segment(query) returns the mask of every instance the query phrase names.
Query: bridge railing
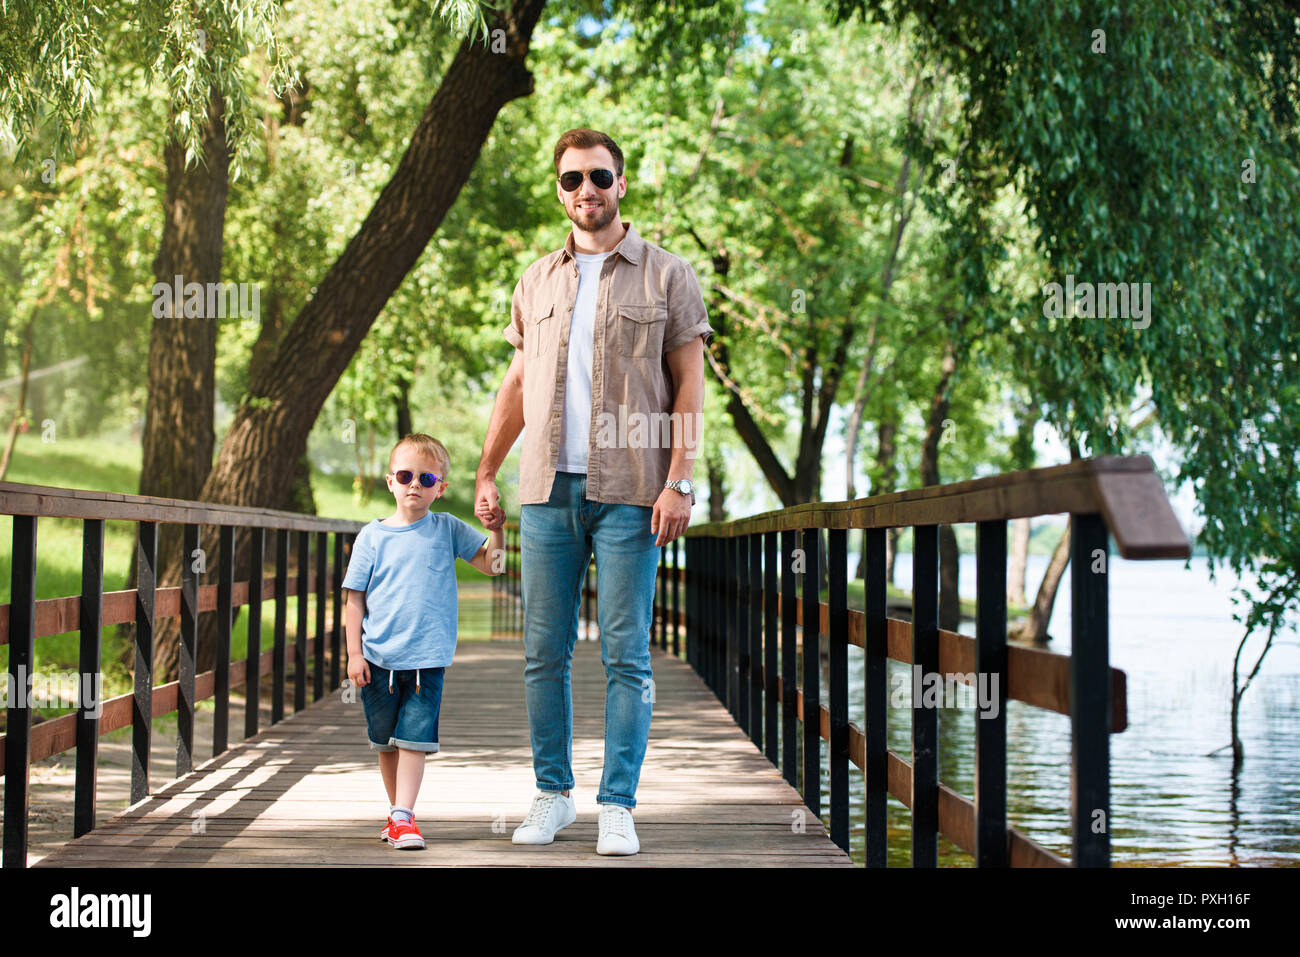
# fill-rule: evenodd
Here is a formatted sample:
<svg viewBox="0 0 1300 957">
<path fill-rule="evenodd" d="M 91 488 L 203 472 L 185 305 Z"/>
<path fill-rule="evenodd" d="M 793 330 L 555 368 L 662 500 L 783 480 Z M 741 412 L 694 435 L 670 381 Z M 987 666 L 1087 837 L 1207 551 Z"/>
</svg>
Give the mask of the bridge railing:
<svg viewBox="0 0 1300 957">
<path fill-rule="evenodd" d="M 94 829 L 99 736 L 132 726 L 131 803 L 145 799 L 150 793 L 151 718 L 177 712 L 177 777 L 193 769 L 195 703 L 214 697 L 213 757 L 228 748 L 230 690 L 245 687 L 245 739 L 258 732 L 260 678 L 271 673 L 271 721 L 283 719 L 287 689 L 287 598 L 300 595 L 293 639 L 293 699 L 295 712 L 307 705 L 307 678 L 311 676 L 313 701 L 341 685 L 342 571 L 361 522 L 320 518 L 296 513 L 161 498 L 0 482 L 0 513 L 13 516 L 10 602 L 0 606 L 0 644 L 9 646 L 6 732 L 0 739 L 5 779 L 3 847 L 4 867 L 25 867 L 27 857 L 30 763 L 75 748 L 74 837 Z M 76 712 L 32 724 L 35 639 L 79 630 L 79 691 Z M 35 599 L 38 517 L 73 519 L 82 522 L 82 587 L 79 596 Z M 103 625 L 135 624 L 133 692 L 99 701 Z M 103 589 L 105 521 L 135 522 L 136 588 L 106 593 Z M 154 685 L 154 637 L 158 620 L 179 616 L 178 681 Z M 182 578 L 179 586 L 157 588 L 159 525 L 182 525 Z M 199 613 L 217 612 L 215 669 L 195 674 Z M 247 655 L 231 669 L 231 634 L 234 608 L 248 606 Z M 262 601 L 276 602 L 271 649 L 262 652 Z M 237 551 L 256 572 L 257 587 L 234 579 Z M 275 574 L 265 576 L 267 531 L 275 532 Z M 200 540 L 203 526 L 216 528 L 217 549 Z M 315 630 L 310 635 L 307 595 L 315 594 Z M 210 571 L 215 560 L 217 582 L 199 584 L 204 564 Z M 326 603 L 332 591 L 333 613 L 326 652 Z M 290 576 L 291 534 L 296 534 L 296 571 Z"/>
<path fill-rule="evenodd" d="M 1109 735 L 1127 727 L 1125 674 L 1109 665 L 1108 585 L 1110 538 L 1125 559 L 1186 558 L 1191 549 L 1148 456 L 1100 458 L 844 502 L 812 503 L 732 521 L 692 526 L 685 533 L 684 564 L 675 542 L 663 550 L 651 642 L 686 658 L 759 748 L 820 818 L 822 770 L 829 771 L 828 829 L 833 842 L 849 851 L 849 767 L 865 775 L 865 859 L 867 866 L 885 866 L 887 858 L 886 798 L 890 794 L 912 811 L 911 859 L 914 866 L 935 866 L 938 834 L 973 856 L 977 866 L 1108 866 L 1110 862 Z M 1065 860 L 1007 823 L 1006 699 L 1071 717 L 1071 860 Z M 1007 521 L 1059 513 L 1071 515 L 1071 650 L 1068 656 L 1007 642 Z M 926 696 L 912 702 L 911 760 L 887 747 L 887 659 L 913 666 L 913 688 L 944 687 L 949 680 L 996 689 L 999 701 L 975 720 L 975 794 L 960 795 L 938 781 L 938 710 Z M 976 524 L 976 608 L 974 637 L 939 628 L 939 526 Z M 913 531 L 912 621 L 889 616 L 886 587 L 886 534 L 907 527 Z M 848 607 L 848 532 L 856 528 L 865 534 L 864 608 Z M 515 574 L 498 579 L 500 633 L 519 633 L 523 626 Z M 849 720 L 848 646 L 864 652 L 863 728 Z M 820 702 L 822 642 L 828 663 L 828 707 Z M 826 536 L 827 601 L 820 594 L 823 531 Z M 802 640 L 806 622 L 816 622 L 817 642 Z M 828 742 L 828 769 L 821 768 L 822 740 Z"/>
</svg>

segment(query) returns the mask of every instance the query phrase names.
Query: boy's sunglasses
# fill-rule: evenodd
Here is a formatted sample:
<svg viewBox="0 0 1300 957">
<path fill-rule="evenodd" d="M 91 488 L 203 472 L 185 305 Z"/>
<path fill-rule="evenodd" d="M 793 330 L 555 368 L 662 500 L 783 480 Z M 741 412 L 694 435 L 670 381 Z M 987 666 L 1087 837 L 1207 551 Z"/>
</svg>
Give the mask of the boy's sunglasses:
<svg viewBox="0 0 1300 957">
<path fill-rule="evenodd" d="M 598 168 L 586 172 L 580 171 L 569 171 L 559 175 L 559 182 L 563 190 L 567 192 L 573 192 L 580 187 L 585 177 L 589 177 L 593 185 L 599 189 L 607 189 L 612 186 L 616 178 L 614 172 L 608 169 Z"/>
<path fill-rule="evenodd" d="M 440 477 L 433 473 L 429 472 L 423 472 L 419 474 L 420 484 L 425 488 L 431 488 L 440 481 Z M 389 474 L 393 475 L 399 484 L 405 486 L 409 485 L 415 473 L 410 470 L 400 470 Z"/>
</svg>

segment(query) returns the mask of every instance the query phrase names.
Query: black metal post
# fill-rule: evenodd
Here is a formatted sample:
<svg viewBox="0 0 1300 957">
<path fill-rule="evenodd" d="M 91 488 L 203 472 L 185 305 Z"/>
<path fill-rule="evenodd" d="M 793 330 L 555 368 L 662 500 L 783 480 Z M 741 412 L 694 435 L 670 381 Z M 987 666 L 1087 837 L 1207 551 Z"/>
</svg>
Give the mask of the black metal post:
<svg viewBox="0 0 1300 957">
<path fill-rule="evenodd" d="M 326 579 L 328 551 L 328 532 L 317 532 L 315 536 L 316 540 L 316 558 L 315 619 L 313 685 L 313 701 L 319 701 L 325 694 L 325 645 Z"/>
<path fill-rule="evenodd" d="M 331 658 L 330 691 L 340 688 L 342 673 L 342 632 L 345 613 L 342 596 L 342 584 L 344 569 L 344 544 L 345 532 L 335 532 L 333 540 L 334 552 L 332 583 L 333 619 L 330 635 Z M 499 578 L 493 576 L 492 581 L 495 586 Z"/>
<path fill-rule="evenodd" d="M 1006 867 L 1008 863 L 1006 820 L 1006 714 L 1007 620 L 1006 585 L 1007 548 L 1006 520 L 996 520 L 976 523 L 977 595 L 976 650 L 977 704 L 976 718 L 975 819 L 975 862 L 978 867 Z"/>
<path fill-rule="evenodd" d="M 750 738 L 761 752 L 763 745 L 763 685 L 762 666 L 764 659 L 763 653 L 761 539 L 761 535 L 755 533 L 742 536 L 742 547 L 747 549 L 747 587 L 749 678 L 749 724 Z"/>
<path fill-rule="evenodd" d="M 665 548 L 661 545 L 658 549 L 659 558 L 655 581 L 656 587 L 655 601 L 658 611 L 658 645 L 661 651 L 667 650 L 667 601 L 668 595 L 666 578 L 667 574 L 667 557 Z"/>
<path fill-rule="evenodd" d="M 297 601 L 297 617 L 294 645 L 295 658 L 294 703 L 295 714 L 306 708 L 306 683 L 308 650 L 307 646 L 308 630 L 308 607 L 310 567 L 309 553 L 310 547 L 310 532 L 300 530 L 298 534 L 297 579 L 296 597 Z"/>
<path fill-rule="evenodd" d="M 802 552 L 804 563 L 802 586 L 803 616 L 803 732 L 804 761 L 803 794 L 805 803 L 816 816 L 820 817 L 821 778 L 820 770 L 820 601 L 819 532 L 817 528 L 802 529 Z"/>
<path fill-rule="evenodd" d="M 1111 691 L 1108 656 L 1108 533 L 1103 517 L 1097 513 L 1071 516 L 1071 603 L 1072 625 L 1070 673 L 1072 744 L 1071 781 L 1072 860 L 1076 867 L 1108 867 L 1110 863 L 1109 736 L 1111 729 Z"/>
<path fill-rule="evenodd" d="M 790 529 L 781 531 L 780 558 L 782 634 L 781 645 L 782 729 L 782 765 L 785 781 L 797 789 L 799 778 L 798 750 L 797 671 L 797 598 L 795 574 L 792 567 L 796 545 L 796 531 Z"/>
<path fill-rule="evenodd" d="M 913 690 L 921 689 L 921 696 L 913 701 L 912 768 L 912 867 L 936 867 L 938 818 L 937 733 L 938 706 L 930 706 L 926 698 L 933 698 L 933 683 L 939 680 L 938 689 L 942 689 L 941 676 L 938 671 L 938 526 L 914 526 L 913 564 Z"/>
<path fill-rule="evenodd" d="M 779 683 L 777 637 L 777 609 L 778 605 L 777 572 L 779 563 L 777 533 L 772 531 L 763 534 L 764 553 L 763 566 L 764 644 L 765 741 L 767 758 L 775 765 L 779 766 L 778 715 L 779 711 Z"/>
<path fill-rule="evenodd" d="M 226 750 L 228 742 L 231 638 L 233 622 L 233 584 L 235 561 L 235 527 L 223 524 L 219 529 L 217 635 L 217 642 L 214 675 L 213 757 Z"/>
<path fill-rule="evenodd" d="M 671 651 L 674 658 L 679 658 L 681 654 L 681 642 L 680 629 L 682 624 L 681 617 L 682 607 L 680 594 L 681 578 L 683 573 L 681 561 L 684 550 L 679 551 L 679 541 L 675 538 L 672 544 L 672 580 Z"/>
<path fill-rule="evenodd" d="M 178 650 L 177 739 L 177 755 L 176 776 L 180 777 L 193 769 L 193 746 L 199 574 L 194 567 L 200 553 L 200 527 L 196 524 L 188 523 L 184 526 L 183 537 L 180 629 L 180 641 Z"/>
<path fill-rule="evenodd" d="M 865 739 L 864 771 L 865 785 L 865 863 L 867 867 L 887 867 L 887 825 L 887 642 L 886 529 L 872 528 L 865 531 L 866 574 L 864 585 L 865 647 L 864 665 Z"/>
<path fill-rule="evenodd" d="M 152 724 L 153 660 L 156 590 L 157 527 L 155 522 L 139 522 L 137 533 L 137 574 L 135 620 L 135 649 L 133 674 L 132 767 L 131 802 L 136 803 L 148 796 Z"/>
<path fill-rule="evenodd" d="M 261 527 L 254 527 L 250 530 L 250 564 L 248 606 L 247 651 L 245 666 L 245 690 L 246 700 L 244 737 L 248 738 L 257 734 L 259 725 L 263 576 L 265 541 L 265 530 Z"/>
<path fill-rule="evenodd" d="M 829 762 L 830 766 L 830 837 L 846 853 L 849 849 L 848 803 L 849 799 L 848 669 L 847 664 L 848 630 L 847 599 L 847 528 L 830 528 L 828 532 L 828 627 L 830 718 Z"/>
<path fill-rule="evenodd" d="M 98 721 L 102 707 L 102 682 L 101 669 L 104 519 L 86 519 L 83 523 L 82 587 L 80 601 L 79 698 L 76 725 L 76 767 L 74 805 L 74 837 L 80 837 L 94 828 L 96 812 L 96 778 L 99 728 Z"/>
<path fill-rule="evenodd" d="M 276 532 L 275 613 L 273 645 L 272 724 L 283 720 L 285 709 L 287 640 L 286 635 L 287 613 L 289 529 L 279 528 Z"/>
<path fill-rule="evenodd" d="M 749 670 L 751 666 L 749 647 L 748 618 L 748 553 L 743 536 L 731 536 L 727 540 L 731 548 L 732 559 L 731 566 L 733 586 L 732 600 L 729 604 L 732 618 L 730 629 L 736 664 L 733 677 L 732 715 L 743 731 L 749 733 Z"/>
<path fill-rule="evenodd" d="M 13 691 L 13 698 L 8 702 L 5 744 L 5 780 L 3 842 L 4 868 L 25 868 L 27 861 L 29 791 L 30 779 L 31 684 L 34 661 L 34 631 L 37 525 L 37 516 L 14 515 L 12 529 L 11 585 L 9 615 L 9 686 Z"/>
</svg>

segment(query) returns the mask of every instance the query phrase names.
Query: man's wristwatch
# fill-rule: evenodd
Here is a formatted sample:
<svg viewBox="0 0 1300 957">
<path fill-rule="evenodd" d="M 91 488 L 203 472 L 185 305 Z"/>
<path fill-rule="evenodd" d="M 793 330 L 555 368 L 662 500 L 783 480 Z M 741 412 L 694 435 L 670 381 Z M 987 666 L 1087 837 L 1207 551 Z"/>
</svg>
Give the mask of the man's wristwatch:
<svg viewBox="0 0 1300 957">
<path fill-rule="evenodd" d="M 666 481 L 664 487 L 673 489 L 685 495 L 690 495 L 692 505 L 695 505 L 695 489 L 693 483 L 688 479 L 680 479 L 678 480 Z"/>
</svg>

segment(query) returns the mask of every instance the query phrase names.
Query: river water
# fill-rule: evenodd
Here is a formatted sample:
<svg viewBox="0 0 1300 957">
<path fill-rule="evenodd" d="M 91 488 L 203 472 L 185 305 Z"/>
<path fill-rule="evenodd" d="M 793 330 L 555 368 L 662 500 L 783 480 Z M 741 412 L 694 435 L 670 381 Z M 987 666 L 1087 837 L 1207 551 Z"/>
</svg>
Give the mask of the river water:
<svg viewBox="0 0 1300 957">
<path fill-rule="evenodd" d="M 1221 571 L 1217 582 L 1210 579 L 1206 560 L 1132 562 L 1110 557 L 1110 664 L 1127 672 L 1129 727 L 1111 737 L 1111 832 L 1113 865 L 1300 866 L 1300 641 L 1295 631 L 1279 636 L 1241 706 L 1241 733 L 1246 758 L 1238 775 L 1232 773 L 1230 748 L 1207 755 L 1230 742 L 1231 662 L 1243 628 L 1232 619 L 1234 576 Z M 1068 717 L 1012 701 L 1007 708 L 1009 822 L 1040 843 L 1069 859 L 1070 726 Z M 973 793 L 975 709 L 941 709 L 939 721 L 940 781 L 969 798 Z M 891 796 L 889 866 L 910 866 L 910 814 Z M 1049 627 L 1052 651 L 1069 654 L 1070 577 L 1067 568 Z M 851 767 L 851 855 L 863 863 L 863 777 Z M 907 706 L 888 710 L 888 746 L 910 761 L 910 698 Z M 862 651 L 849 647 L 850 718 L 861 727 Z M 940 837 L 940 866 L 971 866 L 972 858 Z M 975 596 L 975 557 L 962 555 L 959 586 L 963 596 Z M 1026 578 L 1031 600 L 1049 557 L 1030 556 Z M 897 556 L 896 585 L 911 590 L 911 554 Z M 1256 633 L 1243 656 L 1243 674 L 1249 671 L 1266 636 Z M 890 681 L 908 678 L 907 665 L 889 661 Z M 823 774 L 823 812 L 829 807 L 828 782 Z M 828 676 L 822 674 L 822 701 L 827 704 Z M 962 631 L 973 635 L 973 624 L 963 623 Z"/>
</svg>

